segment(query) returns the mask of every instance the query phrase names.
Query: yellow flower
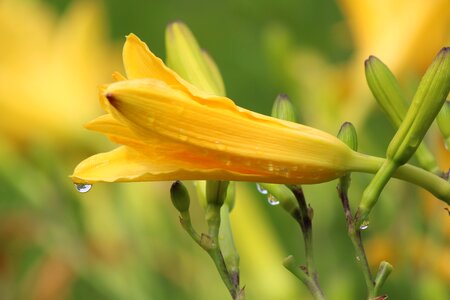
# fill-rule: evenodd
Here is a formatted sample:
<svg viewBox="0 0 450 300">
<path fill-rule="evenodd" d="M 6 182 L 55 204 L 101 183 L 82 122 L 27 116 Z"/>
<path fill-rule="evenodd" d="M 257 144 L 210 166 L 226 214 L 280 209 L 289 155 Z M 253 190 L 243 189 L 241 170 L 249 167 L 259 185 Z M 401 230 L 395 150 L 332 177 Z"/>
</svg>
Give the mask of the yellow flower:
<svg viewBox="0 0 450 300">
<path fill-rule="evenodd" d="M 100 101 L 107 114 L 87 124 L 87 128 L 107 135 L 112 141 L 124 145 L 110 152 L 95 155 L 78 164 L 72 176 L 73 181 L 87 183 L 102 182 L 167 180 L 182 179 L 211 179 L 284 183 L 317 183 L 332 180 L 348 172 L 356 162 L 364 159 L 334 136 L 310 127 L 269 117 L 240 108 L 230 99 L 201 91 L 187 82 L 167 67 L 133 33 L 127 37 L 123 52 L 124 65 L 128 79 L 115 72 L 116 82 L 100 87 Z"/>
</svg>

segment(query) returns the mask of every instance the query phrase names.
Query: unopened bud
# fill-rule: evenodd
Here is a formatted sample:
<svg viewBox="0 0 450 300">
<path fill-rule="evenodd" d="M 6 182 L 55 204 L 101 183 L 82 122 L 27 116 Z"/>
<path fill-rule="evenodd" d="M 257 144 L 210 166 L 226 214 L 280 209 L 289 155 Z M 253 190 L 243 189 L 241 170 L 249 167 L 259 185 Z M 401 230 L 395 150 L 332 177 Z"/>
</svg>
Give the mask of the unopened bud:
<svg viewBox="0 0 450 300">
<path fill-rule="evenodd" d="M 298 121 L 297 120 L 294 108 L 287 94 L 279 94 L 276 99 L 273 105 L 271 115 L 276 118 L 288 121 L 294 122 Z"/>
<path fill-rule="evenodd" d="M 419 145 L 431 124 L 439 112 L 450 90 L 450 48 L 443 48 L 439 53 L 427 70 L 420 83 L 417 92 L 416 92 L 410 107 L 399 129 L 390 143 L 387 152 L 387 157 L 399 165 L 406 163 L 413 154 Z"/>
<path fill-rule="evenodd" d="M 445 141 L 445 145 L 447 149 L 450 149 L 450 101 L 448 100 L 447 100 L 442 107 L 437 117 L 437 123 L 443 136 Z"/>
<path fill-rule="evenodd" d="M 227 194 L 228 187 L 229 183 L 229 181 L 207 181 L 206 184 L 206 197 L 207 205 L 214 205 L 220 207 L 224 204 Z"/>
<path fill-rule="evenodd" d="M 285 185 L 279 184 L 259 183 L 260 187 L 267 191 L 268 195 L 272 197 L 278 201 L 280 206 L 291 215 L 295 213 L 295 212 L 299 210 L 299 206 L 296 198 L 292 191 Z"/>
<path fill-rule="evenodd" d="M 179 74 L 183 78 L 200 89 L 218 95 L 224 95 L 225 93 L 223 82 L 217 67 L 211 58 L 201 49 L 194 36 L 187 26 L 183 23 L 178 21 L 168 25 L 166 29 L 166 43 L 167 65 Z"/>
<path fill-rule="evenodd" d="M 352 123 L 348 122 L 345 122 L 341 127 L 338 133 L 337 137 L 343 142 L 350 148 L 355 151 L 356 151 L 358 147 L 358 143 L 356 130 Z M 350 173 L 340 177 L 338 187 L 342 192 L 347 193 L 348 189 L 350 185 L 351 178 L 350 177 Z"/>
<path fill-rule="evenodd" d="M 172 202 L 175 207 L 180 213 L 184 213 L 188 211 L 189 209 L 190 203 L 190 199 L 189 194 L 186 188 L 182 183 L 181 181 L 177 180 L 172 185 L 170 189 L 170 193 Z"/>
<path fill-rule="evenodd" d="M 391 121 L 397 126 L 398 128 L 407 112 L 407 102 L 395 77 L 388 67 L 380 60 L 374 56 L 370 56 L 365 62 L 365 69 L 366 79 L 369 87 L 376 100 Z"/>
</svg>

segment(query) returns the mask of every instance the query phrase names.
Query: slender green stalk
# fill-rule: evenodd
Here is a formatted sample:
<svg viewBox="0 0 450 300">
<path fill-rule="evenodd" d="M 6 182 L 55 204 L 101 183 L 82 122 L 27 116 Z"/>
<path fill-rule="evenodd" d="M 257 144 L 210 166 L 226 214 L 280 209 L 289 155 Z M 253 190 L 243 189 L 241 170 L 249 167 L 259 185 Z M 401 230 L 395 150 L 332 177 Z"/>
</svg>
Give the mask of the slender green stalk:
<svg viewBox="0 0 450 300">
<path fill-rule="evenodd" d="M 375 288 L 373 279 L 368 262 L 361 236 L 361 229 L 355 224 L 355 220 L 353 217 L 349 203 L 347 192 L 338 186 L 338 191 L 339 197 L 343 206 L 346 219 L 347 227 L 347 231 L 355 251 L 356 257 L 357 262 L 360 267 L 364 277 L 366 285 L 368 295 L 368 299 L 372 299 L 375 295 Z"/>
<path fill-rule="evenodd" d="M 300 226 L 303 236 L 305 248 L 306 266 L 306 270 L 299 270 L 299 268 L 294 271 L 287 266 L 291 266 L 291 264 L 285 265 L 292 273 L 302 280 L 316 299 L 325 299 L 319 284 L 317 273 L 314 263 L 312 233 L 312 208 L 308 207 L 301 186 L 295 185 L 290 185 L 289 187 L 297 200 L 299 208 L 293 211 L 292 215 Z M 311 280 L 305 281 L 298 276 L 297 272 L 304 273 Z"/>
<path fill-rule="evenodd" d="M 219 243 L 219 232 L 221 221 L 221 206 L 212 204 L 208 204 L 205 217 L 207 221 L 208 227 L 208 237 L 211 242 L 207 248 L 205 249 L 212 259 L 223 281 L 230 293 L 233 299 L 242 299 L 243 293 L 227 268 Z"/>
<path fill-rule="evenodd" d="M 319 300 L 324 300 L 326 299 L 323 294 L 320 288 L 316 283 L 314 279 L 300 267 L 296 264 L 294 259 L 292 255 L 287 257 L 286 257 L 283 262 L 284 267 L 287 269 L 295 276 L 307 286 L 314 299 Z"/>
<path fill-rule="evenodd" d="M 397 169 L 393 174 L 393 177 L 415 184 L 427 190 L 438 198 L 450 205 L 450 183 L 438 176 L 423 169 L 408 164 L 404 164 Z M 356 161 L 355 166 L 351 168 L 351 172 L 377 173 L 385 161 L 385 159 L 355 152 Z M 363 159 L 365 163 L 360 163 Z"/>
</svg>

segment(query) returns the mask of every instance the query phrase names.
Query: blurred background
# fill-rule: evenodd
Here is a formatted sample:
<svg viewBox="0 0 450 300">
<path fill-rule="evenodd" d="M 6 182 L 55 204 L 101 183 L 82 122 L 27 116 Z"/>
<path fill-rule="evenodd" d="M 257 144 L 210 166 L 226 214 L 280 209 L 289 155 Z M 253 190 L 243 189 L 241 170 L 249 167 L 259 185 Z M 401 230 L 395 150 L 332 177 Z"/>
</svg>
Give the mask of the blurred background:
<svg viewBox="0 0 450 300">
<path fill-rule="evenodd" d="M 413 94 L 421 75 L 439 49 L 450 43 L 450 2 L 446 0 L 423 1 L 419 0 L 350 0 L 208 1 L 194 0 L 140 1 L 0 0 L 0 299 L 229 299 L 228 294 L 209 258 L 184 232 L 178 222 L 178 214 L 169 201 L 170 182 L 115 184 L 97 184 L 86 194 L 77 193 L 68 176 L 79 161 L 95 153 L 107 151 L 115 147 L 102 136 L 85 130 L 81 125 L 102 113 L 97 101 L 97 85 L 110 81 L 112 71 L 121 71 L 121 49 L 126 33 L 135 32 L 159 56 L 164 58 L 164 30 L 169 21 L 182 20 L 189 26 L 201 44 L 213 57 L 221 70 L 229 97 L 239 105 L 268 115 L 277 93 L 288 93 L 295 105 L 301 122 L 336 135 L 343 121 L 352 121 L 357 128 L 362 152 L 382 156 L 395 130 L 376 105 L 365 83 L 363 61 L 370 53 L 382 59 L 395 73 L 409 97 Z M 363 234 L 369 260 L 374 271 L 381 260 L 388 260 L 395 268 L 383 290 L 393 299 L 445 299 L 450 293 L 450 220 L 443 204 L 427 193 L 407 183 L 391 181 L 372 214 L 370 226 Z M 269 205 L 263 195 L 258 194 L 254 184 L 238 183 L 237 204 L 231 215 L 237 246 L 241 256 L 241 282 L 246 285 L 247 299 L 309 299 L 307 289 L 281 266 L 282 259 L 290 253 L 303 260 L 303 243 L 297 226 L 280 207 Z M 346 230 L 344 215 L 335 190 L 336 182 L 305 187 L 306 198 L 314 209 L 313 230 L 316 262 L 322 287 L 330 299 L 365 299 L 365 287 Z M 450 158 L 437 129 L 433 126 L 426 139 L 443 169 L 448 169 Z M 354 174 L 350 197 L 354 207 L 371 177 L 363 174 Z M 194 225 L 203 230 L 202 209 L 193 201 Z M 194 196 L 193 185 L 187 184 Z"/>
</svg>

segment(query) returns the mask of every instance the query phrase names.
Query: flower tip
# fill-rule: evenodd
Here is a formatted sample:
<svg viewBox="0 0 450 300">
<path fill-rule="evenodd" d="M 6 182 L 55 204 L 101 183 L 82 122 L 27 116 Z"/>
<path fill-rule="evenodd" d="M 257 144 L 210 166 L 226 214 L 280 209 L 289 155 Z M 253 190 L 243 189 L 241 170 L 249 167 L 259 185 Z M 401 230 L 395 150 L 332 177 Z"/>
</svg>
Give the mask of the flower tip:
<svg viewBox="0 0 450 300">
<path fill-rule="evenodd" d="M 450 51 L 450 47 L 446 46 L 447 47 L 443 47 L 440 51 L 438 55 L 447 55 Z"/>
<path fill-rule="evenodd" d="M 374 62 L 375 61 L 379 60 L 376 56 L 372 55 L 370 55 L 365 61 L 364 63 L 366 68 L 367 67 L 370 66 L 368 65 Z"/>
<path fill-rule="evenodd" d="M 171 28 L 175 26 L 186 26 L 184 22 L 180 20 L 175 20 L 170 22 L 169 22 L 167 26 L 167 28 Z"/>
</svg>

